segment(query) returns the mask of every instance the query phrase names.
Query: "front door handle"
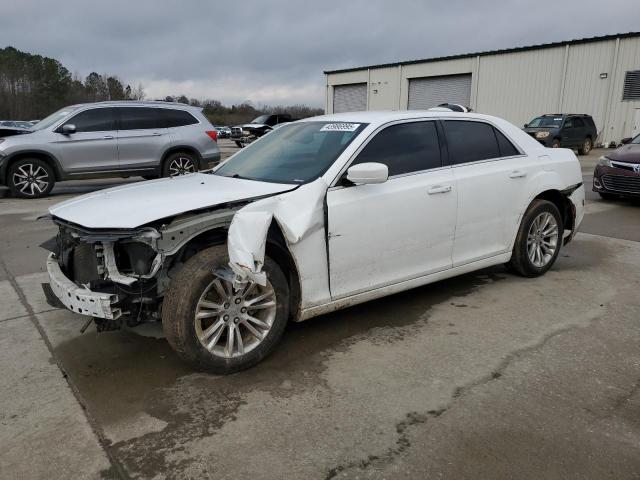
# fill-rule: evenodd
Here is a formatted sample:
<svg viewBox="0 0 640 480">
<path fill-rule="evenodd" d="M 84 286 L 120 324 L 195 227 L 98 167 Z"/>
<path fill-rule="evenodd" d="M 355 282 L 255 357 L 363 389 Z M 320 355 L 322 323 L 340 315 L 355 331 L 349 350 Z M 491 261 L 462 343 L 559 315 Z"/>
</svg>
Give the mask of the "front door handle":
<svg viewBox="0 0 640 480">
<path fill-rule="evenodd" d="M 155 132 L 151 135 L 156 136 L 160 136 L 163 134 L 156 132 Z"/>
<path fill-rule="evenodd" d="M 452 188 L 448 185 L 443 186 L 439 185 L 435 185 L 437 186 L 430 187 L 427 192 L 430 195 L 444 193 L 450 192 Z"/>
<path fill-rule="evenodd" d="M 107 135 L 103 137 L 103 139 L 110 140 L 110 139 L 114 139 L 114 136 L 110 135 Z"/>
<path fill-rule="evenodd" d="M 513 178 L 511 179 L 526 177 L 527 173 L 526 171 L 518 170 L 514 170 L 509 174 L 509 178 Z"/>
</svg>

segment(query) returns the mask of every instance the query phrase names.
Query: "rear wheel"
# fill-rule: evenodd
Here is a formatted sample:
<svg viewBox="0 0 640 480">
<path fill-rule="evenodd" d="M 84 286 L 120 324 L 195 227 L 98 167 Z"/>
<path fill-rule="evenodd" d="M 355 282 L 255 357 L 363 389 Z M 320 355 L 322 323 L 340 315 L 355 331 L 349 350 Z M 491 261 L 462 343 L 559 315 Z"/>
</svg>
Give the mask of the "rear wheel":
<svg viewBox="0 0 640 480">
<path fill-rule="evenodd" d="M 220 245 L 201 251 L 188 261 L 174 279 L 165 297 L 162 315 L 163 327 L 168 341 L 181 358 L 195 366 L 220 374 L 229 374 L 251 367 L 272 352 L 282 335 L 288 320 L 289 291 L 286 278 L 277 264 L 270 257 L 265 257 L 264 270 L 267 276 L 266 286 L 250 283 L 235 289 L 232 283 L 214 274 L 215 269 L 228 268 L 228 257 L 226 245 Z"/>
<path fill-rule="evenodd" d="M 183 152 L 177 152 L 168 156 L 163 165 L 163 177 L 171 177 L 194 173 L 197 171 L 197 162 L 195 157 L 191 154 Z"/>
<path fill-rule="evenodd" d="M 25 158 L 17 161 L 10 166 L 7 173 L 7 184 L 13 196 L 21 198 L 39 198 L 48 195 L 52 190 L 55 183 L 55 178 L 53 170 L 47 163 L 39 159 L 31 158 Z"/>
<path fill-rule="evenodd" d="M 591 151 L 593 144 L 592 146 L 592 141 L 590 138 L 586 138 L 583 143 L 582 147 L 578 149 L 579 156 L 580 155 L 586 155 Z"/>
<path fill-rule="evenodd" d="M 508 264 L 509 269 L 525 277 L 535 277 L 543 274 L 550 269 L 556 260 L 560 250 L 563 236 L 563 227 L 562 218 L 558 209 L 554 204 L 545 200 L 537 199 L 532 202 L 524 216 L 517 235 L 513 250 L 512 257 Z"/>
</svg>

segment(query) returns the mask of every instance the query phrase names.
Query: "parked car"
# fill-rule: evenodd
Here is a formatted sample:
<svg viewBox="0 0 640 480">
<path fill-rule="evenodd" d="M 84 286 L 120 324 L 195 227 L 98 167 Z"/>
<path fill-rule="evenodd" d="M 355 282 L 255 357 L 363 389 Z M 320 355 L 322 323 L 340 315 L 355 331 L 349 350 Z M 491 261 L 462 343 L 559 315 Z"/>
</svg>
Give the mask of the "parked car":
<svg viewBox="0 0 640 480">
<path fill-rule="evenodd" d="M 94 318 L 100 331 L 161 319 L 168 342 L 183 360 L 218 373 L 230 373 L 252 366 L 273 351 L 289 320 L 297 321 L 460 274 L 503 263 L 524 277 L 539 277 L 553 266 L 563 244 L 571 240 L 583 218 L 584 194 L 580 165 L 570 149 L 548 150 L 512 124 L 495 117 L 472 113 L 411 111 L 407 112 L 363 112 L 321 116 L 285 125 L 251 144 L 210 172 L 111 189 L 58 204 L 48 211 L 60 229 L 46 263 L 51 284 L 44 293 L 74 312 Z"/>
<path fill-rule="evenodd" d="M 220 160 L 216 132 L 198 107 L 164 102 L 142 102 L 122 101 L 76 105 L 63 108 L 31 127 L 29 135 L 18 135 L 0 140 L 0 183 L 7 185 L 14 197 L 35 198 L 47 195 L 57 181 L 72 179 L 139 175 L 148 178 L 175 176 L 211 167 Z"/>
<path fill-rule="evenodd" d="M 214 128 L 218 134 L 218 138 L 229 138 L 231 134 L 231 130 L 227 127 L 221 126 L 215 126 Z"/>
<path fill-rule="evenodd" d="M 548 147 L 556 148 L 561 147 L 566 148 L 577 149 L 580 155 L 587 155 L 591 150 L 597 137 L 597 131 L 593 119 L 590 115 L 582 114 L 547 114 L 536 118 L 524 126 L 524 131 L 533 137 L 542 144 Z"/>
<path fill-rule="evenodd" d="M 0 121 L 0 127 L 18 128 L 27 129 L 32 127 L 32 123 L 25 121 Z"/>
<path fill-rule="evenodd" d="M 595 168 L 593 178 L 593 191 L 599 193 L 602 198 L 607 199 L 614 199 L 623 196 L 640 197 L 640 134 L 634 138 L 626 138 L 622 140 L 622 145 L 613 151 L 600 158 Z"/>
</svg>

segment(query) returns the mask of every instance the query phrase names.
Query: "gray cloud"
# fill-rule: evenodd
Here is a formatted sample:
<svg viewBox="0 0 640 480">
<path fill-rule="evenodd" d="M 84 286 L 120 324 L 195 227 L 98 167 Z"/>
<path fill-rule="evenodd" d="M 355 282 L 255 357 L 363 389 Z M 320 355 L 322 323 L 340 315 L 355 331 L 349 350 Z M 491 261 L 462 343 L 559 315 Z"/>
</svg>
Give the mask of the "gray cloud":
<svg viewBox="0 0 640 480">
<path fill-rule="evenodd" d="M 302 102 L 316 106 L 323 105 L 324 94 L 322 70 L 503 48 L 636 30 L 640 16 L 640 2 L 633 0 L 582 0 L 547 3 L 516 0 L 450 0 L 446 2 L 361 0 L 340 1 L 248 0 L 241 2 L 192 0 L 162 2 L 147 0 L 97 2 L 72 0 L 61 3 L 22 0 L 0 5 L 0 46 L 11 45 L 23 50 L 57 58 L 68 68 L 83 76 L 92 71 L 117 74 L 128 83 L 142 83 L 151 97 L 184 93 L 190 96 L 217 98 L 226 103 L 249 100 L 259 103 L 289 103 Z"/>
</svg>

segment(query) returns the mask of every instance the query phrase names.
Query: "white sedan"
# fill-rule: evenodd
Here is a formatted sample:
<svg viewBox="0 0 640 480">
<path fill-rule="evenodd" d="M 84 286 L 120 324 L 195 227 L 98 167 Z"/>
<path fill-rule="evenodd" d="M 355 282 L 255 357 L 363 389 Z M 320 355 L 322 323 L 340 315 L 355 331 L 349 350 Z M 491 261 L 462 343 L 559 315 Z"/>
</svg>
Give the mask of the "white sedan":
<svg viewBox="0 0 640 480">
<path fill-rule="evenodd" d="M 545 148 L 512 124 L 491 116 L 443 111 L 363 112 L 316 117 L 282 126 L 239 152 L 212 171 L 118 187 L 82 196 L 52 207 L 49 214 L 61 229 L 47 263 L 51 286 L 44 289 L 51 301 L 94 319 L 99 332 L 161 320 L 167 339 L 181 358 L 199 367 L 226 374 L 254 365 L 275 349 L 288 321 L 300 321 L 341 308 L 501 263 L 520 275 L 532 277 L 544 274 L 554 264 L 562 245 L 572 239 L 583 217 L 584 191 L 579 163 L 571 150 Z"/>
</svg>

